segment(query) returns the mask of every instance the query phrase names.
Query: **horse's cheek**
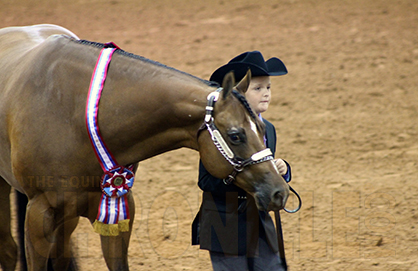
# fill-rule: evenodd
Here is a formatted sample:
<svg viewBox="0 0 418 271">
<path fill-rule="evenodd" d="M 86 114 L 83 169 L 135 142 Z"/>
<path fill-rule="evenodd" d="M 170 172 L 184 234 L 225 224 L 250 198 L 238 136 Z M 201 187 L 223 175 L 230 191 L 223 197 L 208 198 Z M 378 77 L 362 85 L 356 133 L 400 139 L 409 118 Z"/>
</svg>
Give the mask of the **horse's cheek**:
<svg viewBox="0 0 418 271">
<path fill-rule="evenodd" d="M 198 139 L 198 143 L 200 158 L 204 166 L 214 177 L 222 179 L 226 178 L 233 170 L 232 166 L 229 164 L 216 147 L 211 139 L 210 135 L 208 131 L 202 131 Z"/>
</svg>

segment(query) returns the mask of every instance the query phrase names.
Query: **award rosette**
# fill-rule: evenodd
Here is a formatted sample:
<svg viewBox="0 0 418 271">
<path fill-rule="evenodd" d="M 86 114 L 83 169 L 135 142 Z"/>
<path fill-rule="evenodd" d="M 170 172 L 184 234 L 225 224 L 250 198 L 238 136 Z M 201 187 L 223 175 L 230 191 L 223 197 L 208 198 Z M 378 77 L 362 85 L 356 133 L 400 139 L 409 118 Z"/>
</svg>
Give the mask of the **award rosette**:
<svg viewBox="0 0 418 271">
<path fill-rule="evenodd" d="M 128 206 L 127 203 L 127 195 L 134 182 L 134 173 L 127 168 L 120 166 L 104 173 L 101 182 L 102 195 L 98 213 L 96 220 L 93 225 L 96 232 L 106 236 L 113 236 L 117 235 L 121 232 L 129 231 L 129 223 L 130 219 Z"/>
<path fill-rule="evenodd" d="M 118 48 L 114 43 L 107 43 L 101 51 L 92 75 L 86 107 L 86 123 L 87 129 L 91 143 L 97 158 L 104 172 L 101 181 L 101 186 L 102 194 L 97 216 L 96 220 L 93 224 L 95 231 L 105 236 L 116 236 L 121 232 L 125 232 L 129 231 L 129 224 L 130 218 L 127 197 L 128 193 L 134 182 L 134 174 L 131 167 L 127 168 L 119 165 L 111 153 L 106 146 L 100 133 L 97 121 L 99 104 L 101 95 L 107 75 L 107 71 L 113 54 Z"/>
<path fill-rule="evenodd" d="M 128 190 L 132 187 L 134 180 L 134 173 L 126 167 L 119 166 L 105 173 L 102 177 L 101 188 L 103 193 L 110 197 L 120 197 L 124 195 L 130 191 Z"/>
</svg>

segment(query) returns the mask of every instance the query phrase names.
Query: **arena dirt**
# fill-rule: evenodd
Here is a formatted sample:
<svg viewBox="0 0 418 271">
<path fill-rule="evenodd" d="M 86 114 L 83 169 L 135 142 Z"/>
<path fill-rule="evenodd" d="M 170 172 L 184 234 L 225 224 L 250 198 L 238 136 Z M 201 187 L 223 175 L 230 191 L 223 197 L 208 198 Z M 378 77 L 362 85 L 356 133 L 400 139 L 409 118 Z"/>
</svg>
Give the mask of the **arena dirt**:
<svg viewBox="0 0 418 271">
<path fill-rule="evenodd" d="M 418 128 L 418 2 L 414 0 L 257 0 L 204 0 L 80 0 L 64 1 L 42 0 L 33 1 L 15 0 L 0 0 L 0 27 L 49 23 L 65 26 L 83 39 L 100 42 L 113 41 L 123 49 L 206 79 L 216 68 L 243 51 L 260 50 L 267 58 L 276 56 L 283 60 L 289 71 L 288 75 L 272 79 L 273 97 L 270 109 L 264 116 L 276 126 L 278 137 L 277 155 L 289 161 L 293 170 L 292 185 L 303 197 L 303 209 L 295 214 L 282 213 L 286 251 L 290 270 L 418 270 L 417 206 L 418 202 Z M 137 211 L 129 254 L 131 270 L 211 270 L 208 253 L 190 245 L 190 226 L 199 206 L 201 193 L 197 185 L 198 152 L 183 148 L 140 163 L 134 190 Z M 72 238 L 81 270 L 102 270 L 106 267 L 101 254 L 98 236 L 83 218 Z"/>
</svg>

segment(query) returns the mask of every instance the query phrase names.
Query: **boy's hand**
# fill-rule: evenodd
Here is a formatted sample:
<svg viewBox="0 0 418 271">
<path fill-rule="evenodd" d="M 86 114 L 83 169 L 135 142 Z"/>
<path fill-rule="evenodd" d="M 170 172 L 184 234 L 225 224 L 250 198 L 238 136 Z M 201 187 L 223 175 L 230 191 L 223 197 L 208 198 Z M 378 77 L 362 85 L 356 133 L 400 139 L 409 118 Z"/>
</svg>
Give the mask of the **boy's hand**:
<svg viewBox="0 0 418 271">
<path fill-rule="evenodd" d="M 285 162 L 281 159 L 278 159 L 274 160 L 274 162 L 278 170 L 280 175 L 285 175 L 287 172 L 287 166 Z"/>
</svg>

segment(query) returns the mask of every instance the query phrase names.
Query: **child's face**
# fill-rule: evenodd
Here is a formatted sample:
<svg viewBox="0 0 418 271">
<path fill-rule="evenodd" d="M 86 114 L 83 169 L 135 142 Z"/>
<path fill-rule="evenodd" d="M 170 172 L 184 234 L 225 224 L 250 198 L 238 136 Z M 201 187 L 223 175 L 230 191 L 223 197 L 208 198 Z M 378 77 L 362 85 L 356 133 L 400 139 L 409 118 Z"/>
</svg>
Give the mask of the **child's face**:
<svg viewBox="0 0 418 271">
<path fill-rule="evenodd" d="M 252 78 L 248 89 L 245 95 L 247 100 L 254 111 L 258 114 L 265 112 L 268 108 L 269 104 L 271 100 L 271 93 L 270 89 L 271 85 L 270 78 L 269 76 L 259 76 Z"/>
</svg>

